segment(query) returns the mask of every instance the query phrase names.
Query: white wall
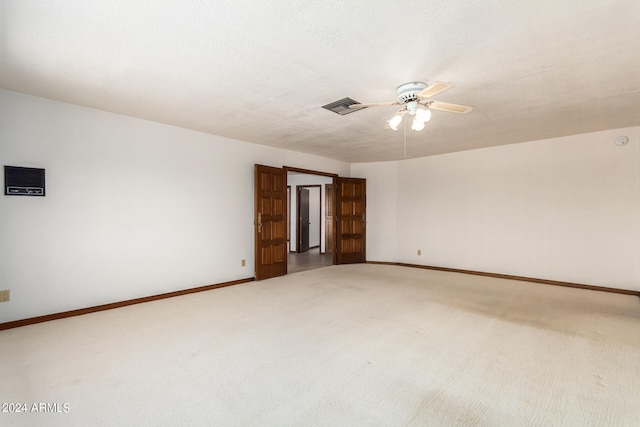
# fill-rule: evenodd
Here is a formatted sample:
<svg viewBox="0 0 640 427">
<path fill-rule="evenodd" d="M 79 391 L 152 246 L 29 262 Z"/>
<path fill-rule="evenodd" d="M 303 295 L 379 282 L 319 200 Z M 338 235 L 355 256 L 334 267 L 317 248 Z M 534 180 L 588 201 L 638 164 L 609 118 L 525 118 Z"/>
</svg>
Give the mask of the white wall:
<svg viewBox="0 0 640 427">
<path fill-rule="evenodd" d="M 376 261 L 397 261 L 398 245 L 398 176 L 399 162 L 393 161 L 389 162 L 363 163 L 352 164 L 352 177 L 366 178 L 366 254 L 367 260 Z"/>
<path fill-rule="evenodd" d="M 243 278 L 253 277 L 253 164 L 257 163 L 275 166 L 286 165 L 349 176 L 350 166 L 344 162 L 244 142 L 6 91 L 0 91 L 0 164 L 46 168 L 47 197 L 0 196 L 0 289 L 11 289 L 11 302 L 0 304 L 0 323 L 20 319 Z M 241 259 L 247 259 L 247 267 L 241 267 Z"/>
<path fill-rule="evenodd" d="M 352 165 L 352 175 L 368 178 L 368 259 L 438 266 L 516 275 L 636 290 L 640 290 L 640 127 L 633 127 L 395 162 Z M 625 134 L 631 139 L 626 147 L 615 146 L 614 138 Z"/>
<path fill-rule="evenodd" d="M 320 213 L 321 209 L 321 205 L 320 201 L 321 197 L 321 189 L 318 187 L 310 187 L 309 189 L 309 247 L 314 248 L 312 247 L 320 246 L 321 238 L 320 240 L 321 227 L 321 217 Z"/>
</svg>

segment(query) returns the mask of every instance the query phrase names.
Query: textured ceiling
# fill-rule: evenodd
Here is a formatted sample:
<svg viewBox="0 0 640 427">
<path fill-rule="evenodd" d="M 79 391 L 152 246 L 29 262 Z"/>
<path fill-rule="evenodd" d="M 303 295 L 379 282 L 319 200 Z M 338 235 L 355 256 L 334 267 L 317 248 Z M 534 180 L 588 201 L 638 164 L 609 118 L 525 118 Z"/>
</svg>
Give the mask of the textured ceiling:
<svg viewBox="0 0 640 427">
<path fill-rule="evenodd" d="M 640 3 L 636 0 L 521 0 L 345 1 L 327 0 L 281 1 L 229 0 L 207 1 L 131 0 L 0 0 L 0 88 L 16 91 L 257 143 L 320 155 L 349 162 L 393 160 L 404 158 L 409 158 L 640 124 Z M 466 116 L 436 111 L 423 132 L 384 130 L 384 125 L 398 107 L 371 108 L 341 116 L 320 107 L 345 96 L 364 102 L 393 101 L 398 84 L 413 81 L 453 81 L 457 86 L 432 99 L 472 105 L 476 109 Z"/>
</svg>

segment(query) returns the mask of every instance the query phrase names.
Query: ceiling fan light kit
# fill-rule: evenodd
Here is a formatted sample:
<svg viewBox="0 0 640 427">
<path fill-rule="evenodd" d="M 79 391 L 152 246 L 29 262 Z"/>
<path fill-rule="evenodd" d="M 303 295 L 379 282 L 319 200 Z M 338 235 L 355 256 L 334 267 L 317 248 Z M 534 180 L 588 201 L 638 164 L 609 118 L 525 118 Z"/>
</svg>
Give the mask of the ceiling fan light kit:
<svg viewBox="0 0 640 427">
<path fill-rule="evenodd" d="M 431 118 L 431 112 L 428 108 L 424 107 L 420 108 L 418 108 L 415 114 L 416 115 L 416 119 L 424 123 L 428 122 Z"/>
<path fill-rule="evenodd" d="M 399 110 L 388 122 L 388 126 L 393 130 L 397 130 L 399 125 L 401 122 L 404 114 L 404 110 Z"/>
<path fill-rule="evenodd" d="M 405 108 L 398 111 L 388 122 L 389 128 L 396 131 L 404 115 L 408 113 L 409 115 L 414 116 L 414 118 L 411 129 L 415 131 L 420 131 L 424 129 L 425 125 L 431 118 L 431 112 L 427 107 L 420 104 L 414 100 L 408 102 Z"/>
<path fill-rule="evenodd" d="M 420 121 L 416 119 L 414 119 L 411 129 L 414 131 L 420 131 L 424 129 L 425 125 L 425 123 Z"/>
<path fill-rule="evenodd" d="M 397 96 L 397 101 L 374 103 L 360 103 L 349 105 L 346 108 L 353 110 L 359 110 L 371 107 L 398 105 L 404 106 L 387 122 L 390 129 L 397 130 L 399 125 L 402 121 L 403 117 L 407 113 L 414 117 L 411 129 L 415 131 L 420 131 L 424 129 L 425 125 L 431 118 L 431 109 L 442 111 L 451 112 L 462 114 L 467 114 L 474 109 L 470 106 L 429 100 L 429 98 L 453 87 L 454 83 L 437 81 L 429 85 L 423 82 L 411 82 L 400 85 L 396 88 Z"/>
</svg>

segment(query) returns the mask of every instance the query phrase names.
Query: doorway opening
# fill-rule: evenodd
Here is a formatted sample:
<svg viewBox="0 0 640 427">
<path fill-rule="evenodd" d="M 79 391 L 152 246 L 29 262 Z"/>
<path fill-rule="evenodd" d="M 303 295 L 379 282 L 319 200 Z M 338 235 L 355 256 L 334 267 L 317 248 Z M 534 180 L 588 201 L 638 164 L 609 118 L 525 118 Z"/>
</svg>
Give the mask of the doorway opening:
<svg viewBox="0 0 640 427">
<path fill-rule="evenodd" d="M 333 210 L 331 206 L 334 201 L 331 193 L 327 198 L 327 186 L 333 188 L 333 176 L 316 174 L 311 171 L 302 171 L 287 167 L 287 183 L 290 188 L 287 207 L 289 220 L 288 229 L 288 273 L 303 271 L 320 268 L 334 264 L 334 258 L 333 237 L 334 229 L 331 225 L 333 221 Z M 332 217 L 328 227 L 327 215 Z M 329 203 L 330 208 L 326 209 Z"/>
<path fill-rule="evenodd" d="M 264 165 L 254 164 L 254 232 L 255 280 L 261 280 L 288 274 L 289 257 L 292 253 L 297 254 L 298 246 L 292 246 L 299 239 L 295 235 L 299 225 L 289 220 L 293 211 L 298 222 L 297 208 L 292 207 L 295 199 L 291 193 L 293 184 L 301 187 L 320 186 L 320 223 L 321 231 L 318 249 L 318 256 L 326 256 L 326 265 L 361 263 L 366 262 L 366 179 L 358 178 L 344 178 L 337 175 L 284 166 L 280 168 Z M 318 268 L 318 263 L 308 263 L 303 269 Z M 317 182 L 302 182 L 306 179 L 315 179 Z M 293 181 L 292 186 L 288 185 L 289 178 Z"/>
</svg>

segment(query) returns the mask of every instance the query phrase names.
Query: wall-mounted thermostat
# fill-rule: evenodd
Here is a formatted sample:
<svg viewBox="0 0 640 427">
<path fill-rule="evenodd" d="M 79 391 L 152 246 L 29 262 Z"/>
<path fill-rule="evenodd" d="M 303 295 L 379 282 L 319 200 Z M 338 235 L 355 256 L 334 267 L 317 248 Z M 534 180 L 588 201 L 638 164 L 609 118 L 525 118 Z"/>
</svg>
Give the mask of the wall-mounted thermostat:
<svg viewBox="0 0 640 427">
<path fill-rule="evenodd" d="M 10 166 L 4 166 L 5 190 L 5 195 L 36 196 L 45 196 L 45 169 Z"/>
</svg>

